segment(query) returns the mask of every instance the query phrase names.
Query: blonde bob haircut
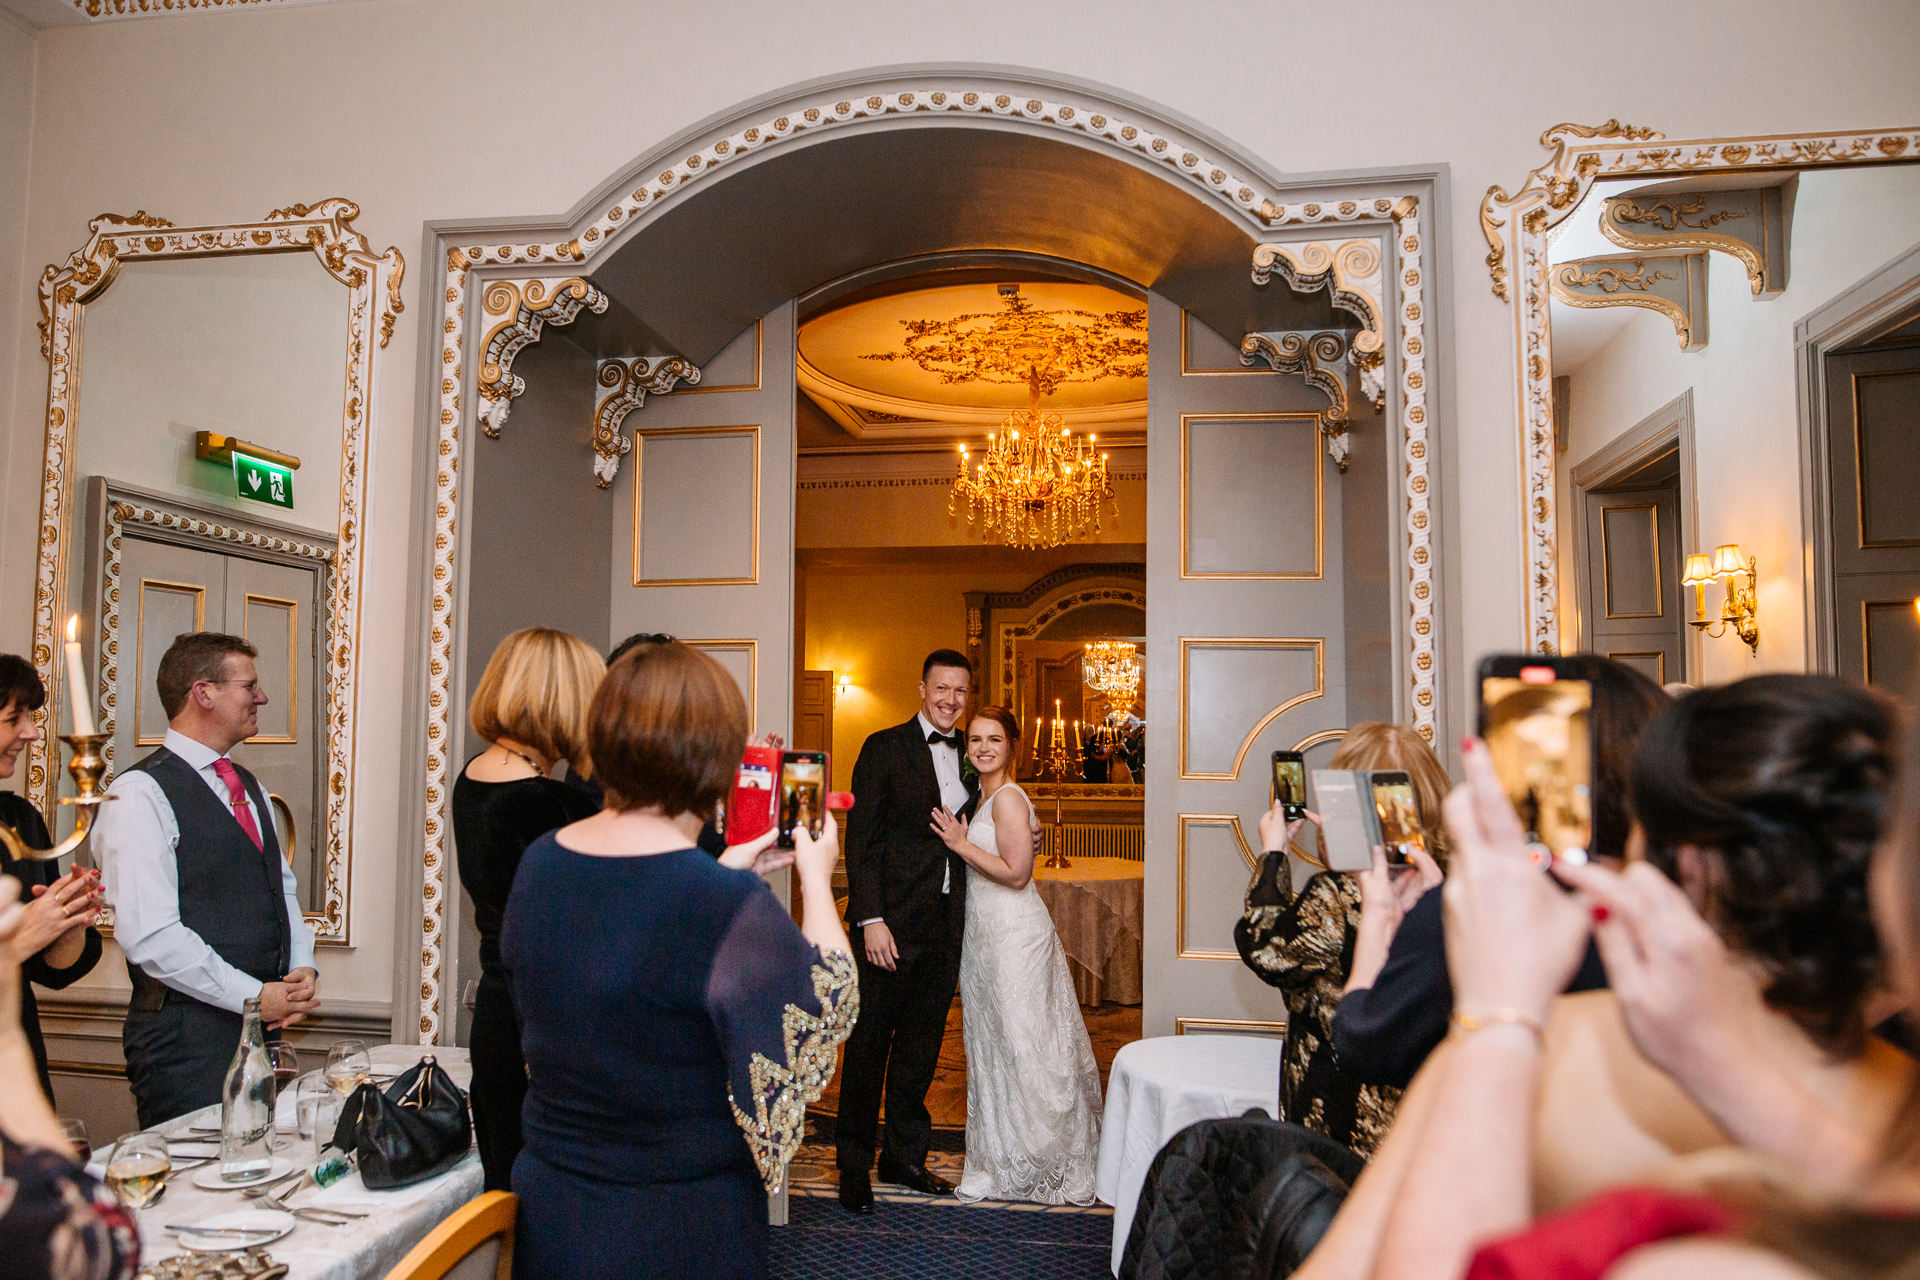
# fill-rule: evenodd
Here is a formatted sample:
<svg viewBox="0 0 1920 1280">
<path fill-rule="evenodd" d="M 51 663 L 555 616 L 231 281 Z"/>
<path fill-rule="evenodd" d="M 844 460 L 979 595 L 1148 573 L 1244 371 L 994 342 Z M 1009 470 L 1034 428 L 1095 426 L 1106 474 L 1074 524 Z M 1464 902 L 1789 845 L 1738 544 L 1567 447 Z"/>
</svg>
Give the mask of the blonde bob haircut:
<svg viewBox="0 0 1920 1280">
<path fill-rule="evenodd" d="M 1360 722 L 1347 730 L 1327 768 L 1339 770 L 1397 770 L 1407 772 L 1412 784 L 1427 849 L 1444 869 L 1452 846 L 1442 818 L 1442 805 L 1453 784 L 1429 744 L 1410 727 L 1382 722 Z"/>
<path fill-rule="evenodd" d="M 502 641 L 491 656 L 468 708 L 474 733 L 490 743 L 508 739 L 534 749 L 551 761 L 565 759 L 576 774 L 586 778 L 592 770 L 588 730 L 589 707 L 607 669 L 599 653 L 576 636 L 550 628 L 529 628 L 514 632 Z"/>
</svg>

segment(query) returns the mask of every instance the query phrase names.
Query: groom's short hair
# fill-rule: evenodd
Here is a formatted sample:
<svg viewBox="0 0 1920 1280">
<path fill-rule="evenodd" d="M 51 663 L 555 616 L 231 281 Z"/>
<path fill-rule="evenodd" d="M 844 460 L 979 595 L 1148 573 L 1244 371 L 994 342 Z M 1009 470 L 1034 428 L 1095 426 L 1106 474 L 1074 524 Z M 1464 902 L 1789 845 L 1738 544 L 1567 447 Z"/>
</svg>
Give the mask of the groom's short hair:
<svg viewBox="0 0 1920 1280">
<path fill-rule="evenodd" d="M 923 663 L 922 676 L 923 682 L 935 666 L 962 669 L 973 675 L 972 663 L 964 654 L 952 649 L 942 648 L 934 651 L 928 655 Z"/>
</svg>

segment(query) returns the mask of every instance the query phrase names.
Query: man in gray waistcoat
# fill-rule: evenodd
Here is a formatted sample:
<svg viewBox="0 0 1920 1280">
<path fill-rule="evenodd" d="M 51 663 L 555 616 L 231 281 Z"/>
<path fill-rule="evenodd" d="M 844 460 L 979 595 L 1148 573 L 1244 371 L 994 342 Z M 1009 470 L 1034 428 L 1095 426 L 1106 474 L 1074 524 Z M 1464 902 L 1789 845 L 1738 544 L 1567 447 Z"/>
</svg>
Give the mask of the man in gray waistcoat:
<svg viewBox="0 0 1920 1280">
<path fill-rule="evenodd" d="M 313 934 L 304 919 L 294 875 L 281 854 L 264 790 L 254 776 L 227 758 L 229 750 L 257 732 L 258 707 L 268 702 L 255 672 L 256 648 L 242 638 L 210 631 L 179 635 L 161 659 L 155 683 L 170 724 L 162 746 L 117 776 L 94 828 L 92 844 L 134 988 L 123 1033 L 127 1073 L 143 1128 L 221 1101 L 224 1078 L 241 1033 L 243 1003 L 257 997 L 269 1028 L 291 1026 L 318 1005 Z"/>
</svg>

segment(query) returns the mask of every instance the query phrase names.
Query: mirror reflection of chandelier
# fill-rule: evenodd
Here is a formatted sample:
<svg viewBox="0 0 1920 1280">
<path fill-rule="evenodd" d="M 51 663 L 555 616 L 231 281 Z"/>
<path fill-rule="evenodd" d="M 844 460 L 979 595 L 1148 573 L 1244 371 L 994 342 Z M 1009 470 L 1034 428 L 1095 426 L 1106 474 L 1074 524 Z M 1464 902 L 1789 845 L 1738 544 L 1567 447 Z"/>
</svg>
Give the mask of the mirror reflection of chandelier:
<svg viewBox="0 0 1920 1280">
<path fill-rule="evenodd" d="M 1109 696 L 1109 712 L 1096 735 L 1104 745 L 1126 720 L 1139 689 L 1142 674 L 1135 644 L 1123 641 L 1103 640 L 1086 644 L 1083 653 L 1083 679 L 1088 687 Z"/>
<path fill-rule="evenodd" d="M 948 507 L 953 515 L 964 497 L 970 524 L 979 516 L 984 536 L 1026 549 L 1050 548 L 1099 530 L 1102 502 L 1119 514 L 1107 473 L 1107 455 L 1096 452 L 1094 435 L 1076 439 L 1058 414 L 1041 412 L 1040 399 L 1065 384 L 1144 376 L 1147 356 L 1144 310 L 1098 313 L 1079 309 L 1035 310 L 1012 283 L 998 286 L 1005 311 L 965 314 L 946 320 L 906 320 L 905 350 L 864 356 L 877 361 L 911 360 L 949 384 L 976 382 L 1028 385 L 1029 405 L 1008 416 L 976 460 L 963 443 Z"/>
</svg>

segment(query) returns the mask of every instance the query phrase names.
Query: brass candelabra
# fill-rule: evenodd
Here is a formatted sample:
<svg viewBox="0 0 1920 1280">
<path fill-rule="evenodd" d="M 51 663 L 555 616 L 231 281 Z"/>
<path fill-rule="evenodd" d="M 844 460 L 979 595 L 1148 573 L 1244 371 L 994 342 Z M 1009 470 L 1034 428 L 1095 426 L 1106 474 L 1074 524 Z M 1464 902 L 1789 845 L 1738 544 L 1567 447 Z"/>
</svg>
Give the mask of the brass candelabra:
<svg viewBox="0 0 1920 1280">
<path fill-rule="evenodd" d="M 1047 751 L 1043 754 L 1036 753 L 1043 769 L 1043 774 L 1059 785 L 1083 772 L 1080 753 L 1071 749 L 1067 744 L 1065 724 L 1056 716 L 1053 726 L 1051 738 Z M 1067 868 L 1072 864 L 1065 855 L 1061 794 L 1057 789 L 1054 796 L 1053 836 L 1049 852 L 1042 865 L 1048 868 Z"/>
<path fill-rule="evenodd" d="M 107 734 L 94 733 L 61 735 L 59 739 L 72 749 L 73 755 L 67 767 L 78 789 L 78 795 L 60 798 L 59 804 L 77 806 L 75 828 L 72 834 L 49 849 L 37 849 L 29 847 L 11 826 L 0 823 L 0 840 L 14 858 L 22 860 L 54 860 L 73 852 L 86 839 L 101 804 L 115 799 L 100 788 L 100 780 L 105 770 L 105 761 L 99 749 L 107 740 Z"/>
</svg>

